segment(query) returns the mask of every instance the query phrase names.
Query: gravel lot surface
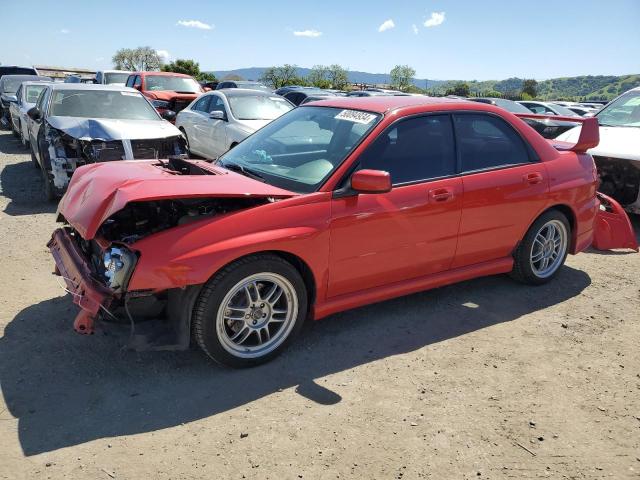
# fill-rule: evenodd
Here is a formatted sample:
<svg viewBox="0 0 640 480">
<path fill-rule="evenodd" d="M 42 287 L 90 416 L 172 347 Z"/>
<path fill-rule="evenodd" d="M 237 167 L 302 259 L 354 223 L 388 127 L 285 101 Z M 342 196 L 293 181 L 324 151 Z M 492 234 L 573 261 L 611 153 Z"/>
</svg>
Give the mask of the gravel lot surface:
<svg viewBox="0 0 640 480">
<path fill-rule="evenodd" d="M 274 362 L 256 369 L 237 371 L 219 368 L 198 351 L 138 353 L 122 350 L 116 337 L 100 334 L 84 338 L 71 330 L 76 310 L 51 272 L 53 264 L 45 244 L 55 226 L 54 207 L 42 201 L 39 174 L 16 139 L 6 131 L 0 132 L 0 479 L 62 478 L 95 479 L 300 479 L 413 479 L 530 478 L 613 479 L 640 478 L 640 255 L 626 252 L 589 252 L 571 258 L 554 283 L 538 288 L 524 287 L 503 276 L 471 281 L 346 312 L 308 326 L 294 346 Z"/>
</svg>

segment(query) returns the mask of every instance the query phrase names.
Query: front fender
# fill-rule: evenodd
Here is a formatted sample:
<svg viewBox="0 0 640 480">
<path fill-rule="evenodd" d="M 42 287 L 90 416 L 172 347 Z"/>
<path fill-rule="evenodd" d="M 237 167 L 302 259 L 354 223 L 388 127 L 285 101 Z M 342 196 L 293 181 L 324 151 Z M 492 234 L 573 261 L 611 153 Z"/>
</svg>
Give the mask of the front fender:
<svg viewBox="0 0 640 480">
<path fill-rule="evenodd" d="M 327 229 L 329 214 L 329 201 L 317 201 L 306 203 L 300 199 L 291 199 L 227 215 L 219 219 L 207 220 L 185 225 L 152 235 L 132 245 L 140 256 L 129 285 L 129 290 L 163 290 L 204 283 L 220 269 L 231 262 L 243 256 L 266 251 L 285 252 L 299 258 L 307 264 L 313 273 L 315 282 L 320 291 L 325 283 L 329 252 L 329 234 Z M 324 197 L 329 195 L 315 194 Z"/>
</svg>

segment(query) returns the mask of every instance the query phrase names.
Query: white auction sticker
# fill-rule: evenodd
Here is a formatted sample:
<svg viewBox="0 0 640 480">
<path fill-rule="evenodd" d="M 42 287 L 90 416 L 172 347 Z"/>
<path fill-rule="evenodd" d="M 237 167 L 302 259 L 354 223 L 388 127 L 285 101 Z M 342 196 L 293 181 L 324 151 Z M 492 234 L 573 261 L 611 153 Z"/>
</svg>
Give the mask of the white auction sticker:
<svg viewBox="0 0 640 480">
<path fill-rule="evenodd" d="M 138 96 L 139 94 L 135 92 L 120 91 L 121 95 L 126 96 Z"/>
<path fill-rule="evenodd" d="M 376 117 L 376 115 L 361 111 L 353 110 L 344 110 L 334 117 L 336 119 L 349 121 L 362 124 L 368 124 L 372 122 Z"/>
</svg>

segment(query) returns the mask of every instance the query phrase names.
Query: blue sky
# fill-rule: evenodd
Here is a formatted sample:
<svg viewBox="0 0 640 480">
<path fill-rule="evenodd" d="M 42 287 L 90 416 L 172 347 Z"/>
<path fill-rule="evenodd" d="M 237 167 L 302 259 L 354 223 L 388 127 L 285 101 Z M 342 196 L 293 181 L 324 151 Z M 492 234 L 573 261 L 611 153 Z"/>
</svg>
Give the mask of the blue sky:
<svg viewBox="0 0 640 480">
<path fill-rule="evenodd" d="M 0 62 L 4 64 L 40 64 L 72 67 L 109 68 L 111 57 L 118 48 L 149 45 L 170 58 L 194 58 L 204 70 L 219 70 L 290 63 L 305 67 L 321 64 L 338 63 L 353 70 L 386 73 L 397 64 L 409 64 L 416 70 L 418 78 L 443 79 L 501 79 L 514 76 L 543 79 L 561 76 L 640 73 L 640 0 L 540 0 L 518 1 L 476 0 L 316 1 L 214 1 L 181 0 L 77 1 L 73 0 L 33 1 L 2 0 L 3 30 Z"/>
</svg>

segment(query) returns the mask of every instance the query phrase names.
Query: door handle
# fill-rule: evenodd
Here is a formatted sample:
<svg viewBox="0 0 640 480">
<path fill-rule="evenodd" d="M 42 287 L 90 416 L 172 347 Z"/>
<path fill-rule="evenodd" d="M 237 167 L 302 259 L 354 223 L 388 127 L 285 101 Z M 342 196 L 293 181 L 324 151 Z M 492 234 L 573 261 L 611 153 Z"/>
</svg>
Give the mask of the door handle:
<svg viewBox="0 0 640 480">
<path fill-rule="evenodd" d="M 525 174 L 523 177 L 523 181 L 528 184 L 533 185 L 542 183 L 543 179 L 543 177 L 541 173 L 537 172 L 533 172 L 531 173 Z"/>
<path fill-rule="evenodd" d="M 437 188 L 435 189 L 429 190 L 429 200 L 436 202 L 445 202 L 450 200 L 454 198 L 453 191 L 448 188 Z"/>
</svg>

